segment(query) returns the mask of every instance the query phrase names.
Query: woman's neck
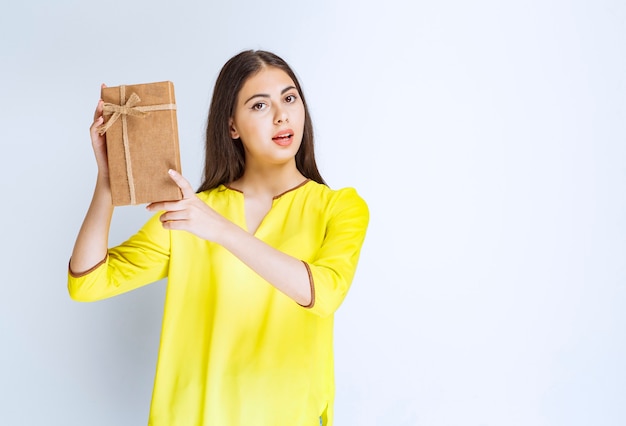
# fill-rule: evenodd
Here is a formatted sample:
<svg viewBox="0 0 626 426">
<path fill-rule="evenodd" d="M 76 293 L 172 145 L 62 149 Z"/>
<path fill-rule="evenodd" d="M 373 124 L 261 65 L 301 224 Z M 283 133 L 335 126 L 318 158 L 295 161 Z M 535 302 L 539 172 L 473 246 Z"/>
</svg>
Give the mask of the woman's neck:
<svg viewBox="0 0 626 426">
<path fill-rule="evenodd" d="M 246 194 L 264 196 L 275 196 L 291 189 L 302 183 L 306 179 L 296 167 L 294 162 L 293 166 L 266 167 L 260 168 L 258 167 L 246 166 L 243 176 L 228 185 L 236 189 Z"/>
</svg>

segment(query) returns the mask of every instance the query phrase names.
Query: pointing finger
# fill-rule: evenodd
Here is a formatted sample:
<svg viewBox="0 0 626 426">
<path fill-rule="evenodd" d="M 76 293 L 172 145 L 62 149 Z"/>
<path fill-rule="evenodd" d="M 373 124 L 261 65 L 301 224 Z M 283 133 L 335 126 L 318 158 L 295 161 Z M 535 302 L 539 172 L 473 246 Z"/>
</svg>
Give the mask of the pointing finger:
<svg viewBox="0 0 626 426">
<path fill-rule="evenodd" d="M 173 181 L 178 185 L 182 192 L 184 199 L 195 197 L 195 192 L 188 181 L 179 173 L 171 168 L 168 172 Z"/>
</svg>

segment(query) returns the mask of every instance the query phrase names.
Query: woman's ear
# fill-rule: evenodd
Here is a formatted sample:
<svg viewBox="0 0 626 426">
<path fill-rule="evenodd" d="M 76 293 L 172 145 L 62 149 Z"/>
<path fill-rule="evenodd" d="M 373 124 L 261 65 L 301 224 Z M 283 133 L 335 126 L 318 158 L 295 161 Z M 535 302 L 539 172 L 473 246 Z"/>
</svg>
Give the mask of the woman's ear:
<svg viewBox="0 0 626 426">
<path fill-rule="evenodd" d="M 230 118 L 229 121 L 229 127 L 232 140 L 233 139 L 238 139 L 239 137 L 239 135 L 237 131 L 234 126 L 234 122 L 232 118 Z"/>
</svg>

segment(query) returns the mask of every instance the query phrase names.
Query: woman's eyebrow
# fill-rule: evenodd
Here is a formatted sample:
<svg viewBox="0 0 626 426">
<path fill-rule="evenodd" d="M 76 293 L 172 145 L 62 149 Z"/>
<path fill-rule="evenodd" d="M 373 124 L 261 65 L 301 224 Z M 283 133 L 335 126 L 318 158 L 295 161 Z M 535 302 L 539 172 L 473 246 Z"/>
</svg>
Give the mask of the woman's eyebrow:
<svg viewBox="0 0 626 426">
<path fill-rule="evenodd" d="M 270 96 L 269 94 L 259 93 L 261 94 L 256 94 L 247 99 L 244 103 L 245 104 L 246 104 L 251 100 L 257 97 L 269 98 Z M 281 95 L 282 95 L 290 90 L 295 89 L 297 88 L 294 86 L 288 86 L 281 91 Z"/>
</svg>

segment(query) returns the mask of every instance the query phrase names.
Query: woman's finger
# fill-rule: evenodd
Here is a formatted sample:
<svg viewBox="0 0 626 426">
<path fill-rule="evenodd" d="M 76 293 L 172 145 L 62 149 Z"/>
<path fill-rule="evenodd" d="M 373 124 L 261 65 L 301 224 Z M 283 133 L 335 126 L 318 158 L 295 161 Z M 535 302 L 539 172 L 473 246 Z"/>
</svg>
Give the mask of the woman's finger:
<svg viewBox="0 0 626 426">
<path fill-rule="evenodd" d="M 97 106 L 94 112 L 94 121 L 103 115 L 103 105 L 104 103 L 102 99 L 99 99 Z"/>
<path fill-rule="evenodd" d="M 162 214 L 160 217 L 161 222 L 176 221 L 186 220 L 188 217 L 187 212 L 183 210 L 184 211 L 168 211 Z"/>
<path fill-rule="evenodd" d="M 183 210 L 186 208 L 180 201 L 163 201 L 159 202 L 154 202 L 147 205 L 146 209 L 150 211 L 162 211 L 171 212 Z"/>
<path fill-rule="evenodd" d="M 99 99 L 96 109 L 94 113 L 94 121 L 99 117 L 103 115 L 103 109 L 104 101 L 101 99 Z M 103 82 L 101 85 L 101 89 L 105 88 L 107 87 Z"/>
<path fill-rule="evenodd" d="M 190 198 L 195 197 L 195 192 L 191 185 L 181 174 L 171 168 L 168 172 L 173 181 L 178 185 L 182 192 L 183 198 L 187 199 Z"/>
<path fill-rule="evenodd" d="M 95 135 L 97 132 L 98 134 L 97 128 L 104 123 L 104 118 L 101 116 L 98 117 L 96 117 L 90 128 L 90 132 Z"/>
</svg>

